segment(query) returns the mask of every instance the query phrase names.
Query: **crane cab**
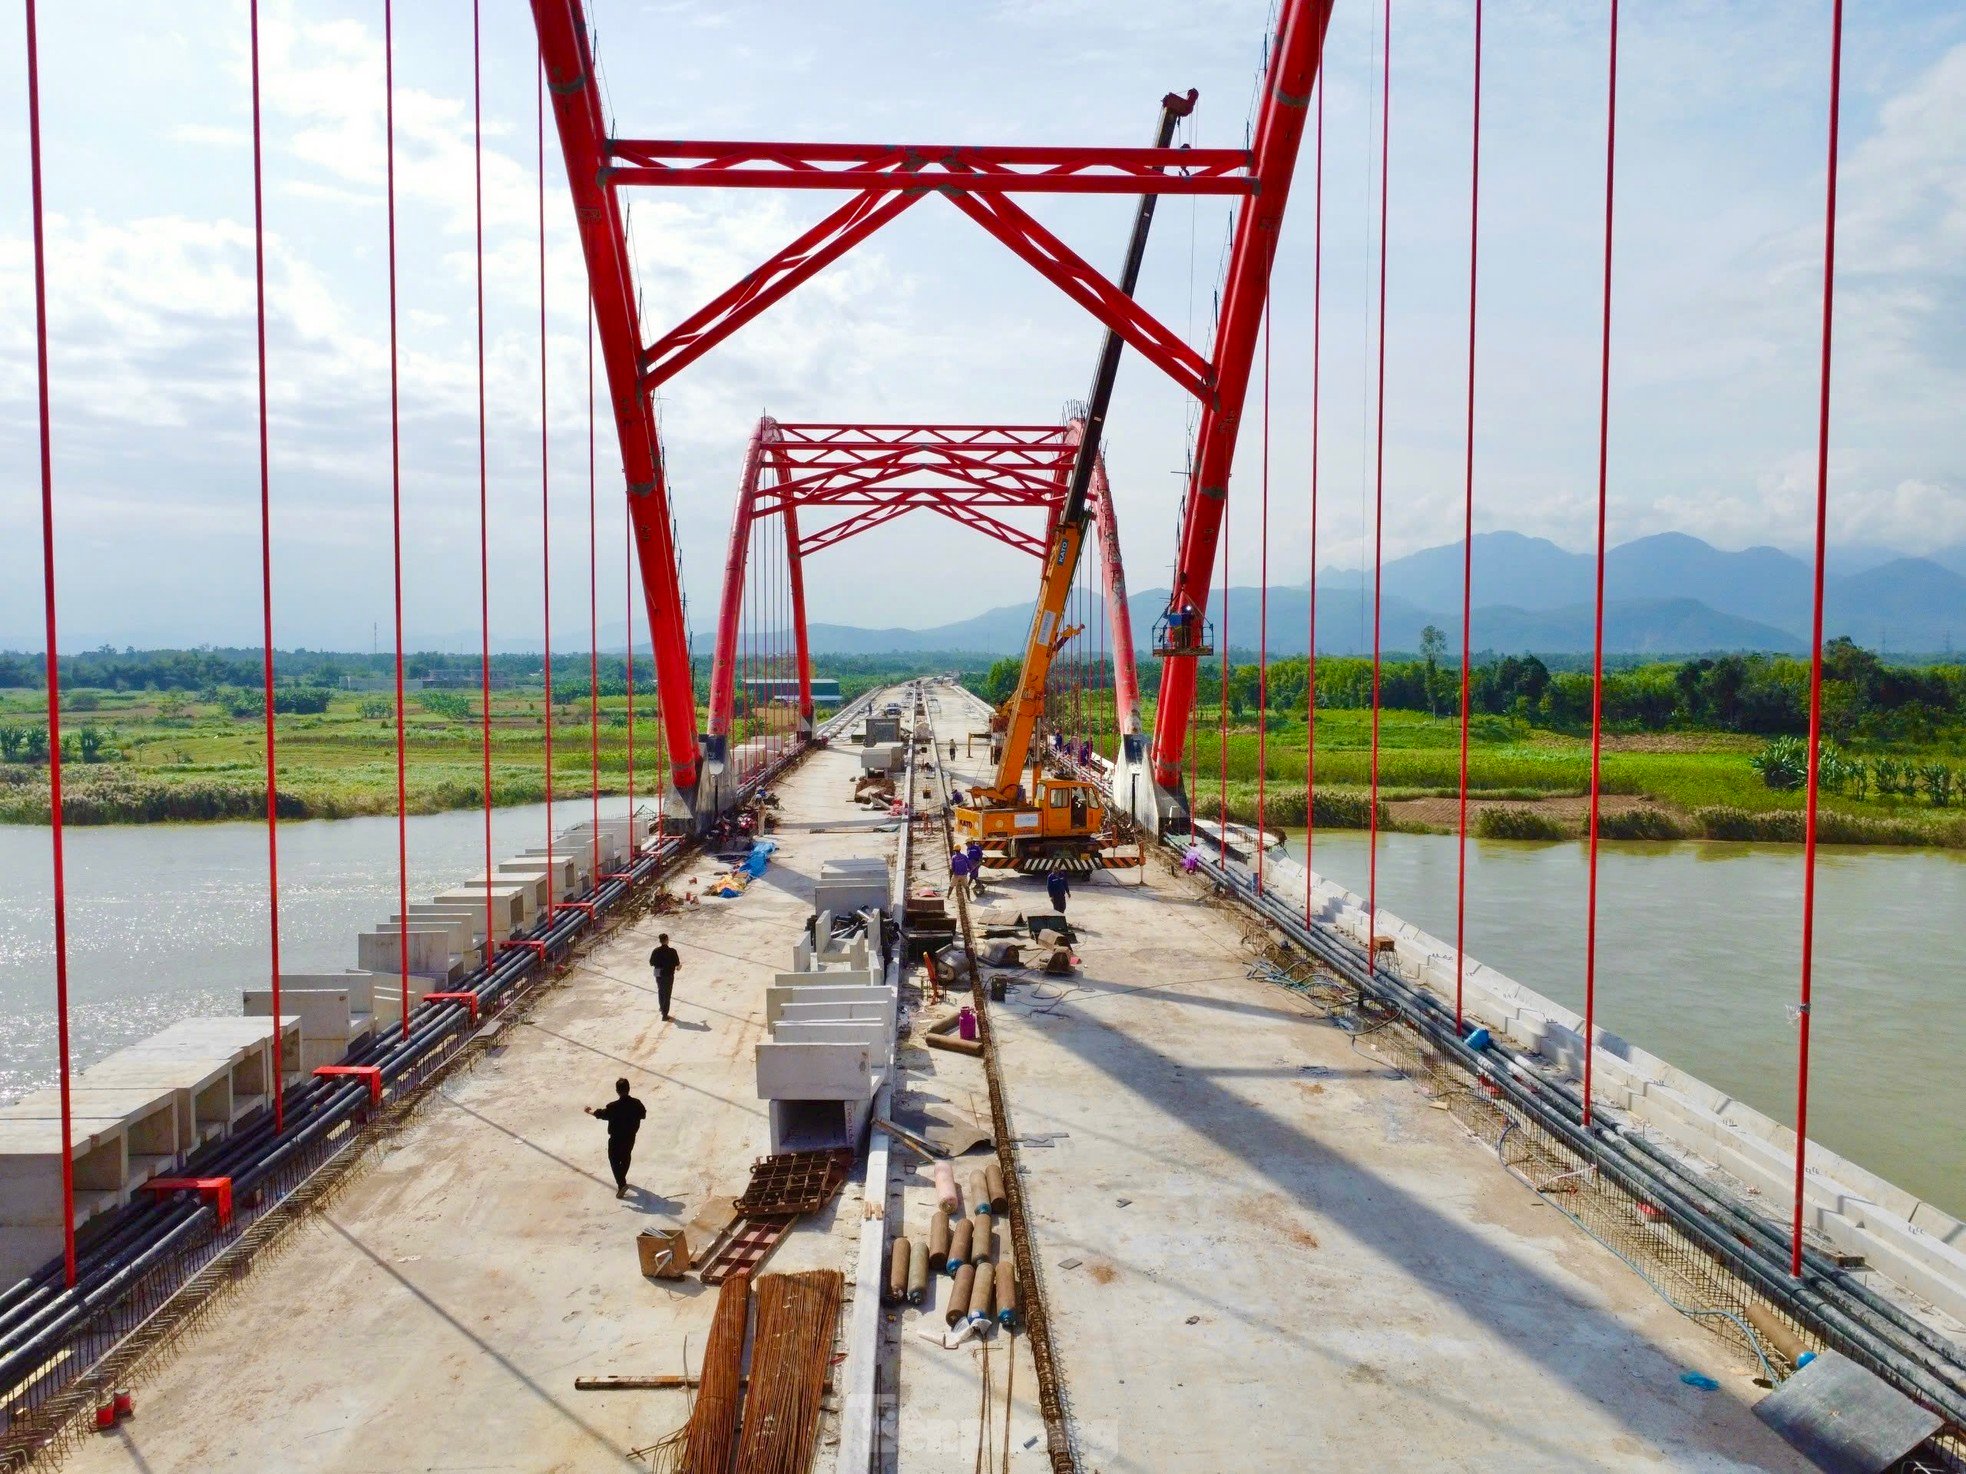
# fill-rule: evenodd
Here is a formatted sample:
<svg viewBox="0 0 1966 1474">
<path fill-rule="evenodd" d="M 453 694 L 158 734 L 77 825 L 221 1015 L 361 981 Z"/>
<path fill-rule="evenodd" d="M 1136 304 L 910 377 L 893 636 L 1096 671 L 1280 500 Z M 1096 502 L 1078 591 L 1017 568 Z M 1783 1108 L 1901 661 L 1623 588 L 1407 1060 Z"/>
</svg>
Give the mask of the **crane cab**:
<svg viewBox="0 0 1966 1474">
<path fill-rule="evenodd" d="M 959 837 L 1001 849 L 1010 861 L 1046 857 L 1053 851 L 1076 854 L 1095 842 L 1106 821 L 1104 801 L 1097 784 L 1086 780 L 1042 775 L 1036 778 L 1035 802 L 1024 803 L 959 805 L 954 810 L 954 824 Z"/>
</svg>

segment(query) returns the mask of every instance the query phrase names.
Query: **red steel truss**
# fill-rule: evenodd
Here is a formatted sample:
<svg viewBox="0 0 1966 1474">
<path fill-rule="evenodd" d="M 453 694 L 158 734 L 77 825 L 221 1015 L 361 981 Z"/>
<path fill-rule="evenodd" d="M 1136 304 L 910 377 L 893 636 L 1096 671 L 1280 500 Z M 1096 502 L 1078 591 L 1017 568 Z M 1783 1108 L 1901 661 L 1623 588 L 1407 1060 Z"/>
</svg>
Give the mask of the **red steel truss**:
<svg viewBox="0 0 1966 1474">
<path fill-rule="evenodd" d="M 699 764 L 694 732 L 686 730 L 694 700 L 651 396 L 657 388 L 924 197 L 941 196 L 1027 262 L 1201 403 L 1202 417 L 1176 572 L 1176 599 L 1203 606 L 1272 261 L 1332 0 L 1283 0 L 1250 150 L 1056 146 L 890 145 L 624 140 L 607 136 L 581 0 L 531 0 L 583 241 L 642 558 L 662 705 L 678 787 L 692 787 Z M 1017 193 L 1229 195 L 1242 200 L 1211 358 L 1187 343 L 1016 203 Z M 652 343 L 642 335 L 618 192 L 624 186 L 817 189 L 853 192 L 838 208 Z M 851 529 L 813 533 L 837 541 L 924 505 L 1019 547 L 1032 541 L 985 508 L 1031 504 L 1030 476 L 1043 468 L 966 462 L 983 451 L 950 444 L 931 484 L 890 445 L 834 453 L 862 456 L 861 463 L 794 464 L 794 447 L 760 439 L 753 445 L 735 523 L 748 521 L 766 460 L 789 480 L 808 476 L 839 505 L 857 508 Z M 1155 778 L 1166 788 L 1174 785 L 1194 682 L 1194 659 L 1171 659 L 1164 674 L 1153 751 Z M 829 426 L 827 432 L 937 431 L 938 427 Z M 718 650 L 734 645 L 735 630 L 719 625 Z M 721 613 L 733 612 L 727 585 Z"/>
<path fill-rule="evenodd" d="M 607 132 L 586 23 L 579 0 L 533 0 L 545 79 L 550 93 L 588 273 L 596 326 L 621 453 L 630 513 L 648 616 L 660 707 L 674 783 L 679 791 L 693 791 L 700 773 L 693 682 L 670 508 L 652 399 L 641 383 L 642 332 L 623 214 L 615 190 L 600 178 L 606 154 Z"/>
<path fill-rule="evenodd" d="M 1256 188 L 1239 209 L 1217 325 L 1214 392 L 1204 405 L 1183 516 L 1171 603 L 1204 616 L 1241 417 L 1268 290 L 1268 280 L 1331 14 L 1332 0 L 1285 0 L 1263 85 L 1253 147 Z M 1162 790 L 1176 789 L 1196 686 L 1198 656 L 1164 657 L 1151 751 L 1152 777 Z"/>
<path fill-rule="evenodd" d="M 1039 558 L 1062 502 L 1081 433 L 1079 420 L 1053 425 L 782 423 L 766 416 L 752 435 L 735 504 L 725 566 L 710 692 L 706 747 L 712 759 L 722 759 L 734 719 L 738 635 L 754 525 L 771 516 L 783 516 L 802 729 L 809 731 L 813 713 L 803 578 L 804 558 L 917 510 L 933 512 Z M 1116 526 L 1102 457 L 1091 488 L 1109 594 L 1116 682 L 1126 714 L 1137 706 L 1137 683 Z M 1045 531 L 1034 532 L 995 515 L 999 509 L 1035 508 L 1045 512 Z M 815 509 L 845 511 L 849 515 L 820 527 L 802 526 L 802 516 Z"/>
</svg>

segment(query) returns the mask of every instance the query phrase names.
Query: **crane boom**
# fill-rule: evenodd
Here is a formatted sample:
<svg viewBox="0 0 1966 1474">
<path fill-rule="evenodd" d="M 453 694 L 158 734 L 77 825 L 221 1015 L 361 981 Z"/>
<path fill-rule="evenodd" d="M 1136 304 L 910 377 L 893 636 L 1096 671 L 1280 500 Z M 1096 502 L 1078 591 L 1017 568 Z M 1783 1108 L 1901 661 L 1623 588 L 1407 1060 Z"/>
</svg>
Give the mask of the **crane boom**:
<svg viewBox="0 0 1966 1474">
<path fill-rule="evenodd" d="M 1080 630 L 1063 624 L 1064 609 L 1079 563 L 1089 522 L 1087 494 L 1100 453 L 1104 425 L 1123 347 L 1121 335 L 1108 328 L 1088 398 L 1066 499 L 1047 548 L 1017 690 L 1007 705 L 1004 744 L 992 787 L 976 789 L 977 804 L 1014 804 L 1029 757 L 1056 653 Z M 1129 299 L 1136 288 L 1157 199 L 1152 193 L 1141 196 L 1118 288 Z M 1171 93 L 1163 97 L 1155 147 L 1168 149 L 1178 120 L 1191 112 L 1198 94 L 1193 88 L 1184 95 Z"/>
</svg>

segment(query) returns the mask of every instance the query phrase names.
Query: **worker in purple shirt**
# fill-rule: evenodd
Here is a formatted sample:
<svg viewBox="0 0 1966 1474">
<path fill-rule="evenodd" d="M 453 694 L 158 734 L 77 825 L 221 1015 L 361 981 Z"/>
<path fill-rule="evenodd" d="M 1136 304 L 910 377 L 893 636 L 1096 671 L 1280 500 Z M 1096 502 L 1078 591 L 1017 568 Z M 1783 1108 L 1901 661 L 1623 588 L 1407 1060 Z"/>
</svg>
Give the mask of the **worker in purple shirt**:
<svg viewBox="0 0 1966 1474">
<path fill-rule="evenodd" d="M 1078 756 L 1081 763 L 1090 763 L 1093 756 L 1093 746 L 1089 739 L 1081 741 Z"/>
<path fill-rule="evenodd" d="M 951 892 L 952 896 L 961 897 L 966 894 L 968 880 L 971 873 L 971 862 L 965 849 L 958 848 L 951 853 L 950 862 Z"/>
</svg>

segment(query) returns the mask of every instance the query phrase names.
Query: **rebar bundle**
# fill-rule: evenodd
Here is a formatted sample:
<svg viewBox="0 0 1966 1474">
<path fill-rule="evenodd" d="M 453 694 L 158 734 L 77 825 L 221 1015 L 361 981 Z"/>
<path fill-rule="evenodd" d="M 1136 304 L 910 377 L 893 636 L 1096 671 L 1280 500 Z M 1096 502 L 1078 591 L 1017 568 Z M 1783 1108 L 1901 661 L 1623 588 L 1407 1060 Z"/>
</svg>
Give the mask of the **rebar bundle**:
<svg viewBox="0 0 1966 1474">
<path fill-rule="evenodd" d="M 742 1383 L 742 1367 L 749 1315 L 749 1274 L 738 1272 L 722 1282 L 698 1380 L 697 1393 L 687 1423 L 651 1449 L 653 1468 L 673 1474 L 728 1474 L 736 1446 Z"/>
<path fill-rule="evenodd" d="M 760 1278 L 750 1391 L 746 1403 L 738 1463 L 744 1474 L 806 1474 L 814 1455 L 822 1395 L 835 1342 L 844 1276 L 838 1271 L 818 1270 L 795 1274 L 772 1274 Z"/>
</svg>

